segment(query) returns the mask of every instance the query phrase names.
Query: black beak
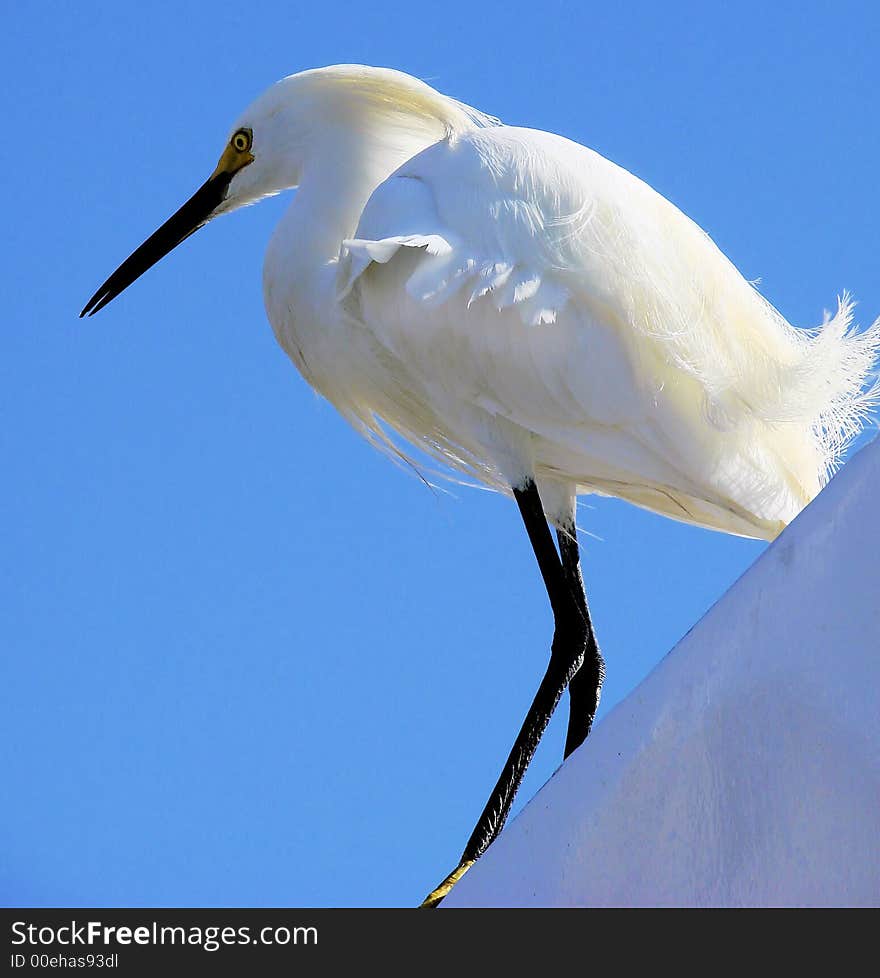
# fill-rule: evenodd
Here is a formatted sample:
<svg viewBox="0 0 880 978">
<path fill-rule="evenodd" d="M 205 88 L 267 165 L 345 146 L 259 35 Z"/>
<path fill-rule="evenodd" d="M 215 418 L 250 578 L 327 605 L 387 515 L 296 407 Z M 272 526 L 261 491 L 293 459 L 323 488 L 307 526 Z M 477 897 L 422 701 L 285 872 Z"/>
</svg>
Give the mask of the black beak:
<svg viewBox="0 0 880 978">
<path fill-rule="evenodd" d="M 125 260 L 94 294 L 80 314 L 80 318 L 95 314 L 180 243 L 207 223 L 214 211 L 225 198 L 233 174 L 228 172 L 215 172 L 178 211 Z"/>
</svg>

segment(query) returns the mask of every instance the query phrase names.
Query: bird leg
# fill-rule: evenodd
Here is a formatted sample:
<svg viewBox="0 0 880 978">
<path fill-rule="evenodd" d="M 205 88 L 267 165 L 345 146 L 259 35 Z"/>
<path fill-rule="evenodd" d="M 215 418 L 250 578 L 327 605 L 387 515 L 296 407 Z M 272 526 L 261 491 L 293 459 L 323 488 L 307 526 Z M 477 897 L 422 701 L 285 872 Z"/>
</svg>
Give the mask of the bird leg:
<svg viewBox="0 0 880 978">
<path fill-rule="evenodd" d="M 536 485 L 531 480 L 522 488 L 513 490 L 549 596 L 555 627 L 548 667 L 502 771 L 467 844 L 457 867 L 423 902 L 422 907 L 435 907 L 496 838 L 508 817 L 514 798 L 545 729 L 566 687 L 582 665 L 592 632 L 582 591 L 579 599 L 573 587 L 572 552 L 568 545 L 568 569 L 557 552 Z M 575 544 L 573 567 L 577 569 L 577 552 Z"/>
<path fill-rule="evenodd" d="M 580 566 L 578 545 L 575 525 L 557 530 L 557 538 L 564 577 L 576 601 L 587 628 L 587 641 L 583 664 L 569 682 L 570 712 L 564 754 L 565 759 L 582 744 L 590 732 L 598 705 L 605 674 L 605 664 L 597 643 L 590 615 Z"/>
</svg>

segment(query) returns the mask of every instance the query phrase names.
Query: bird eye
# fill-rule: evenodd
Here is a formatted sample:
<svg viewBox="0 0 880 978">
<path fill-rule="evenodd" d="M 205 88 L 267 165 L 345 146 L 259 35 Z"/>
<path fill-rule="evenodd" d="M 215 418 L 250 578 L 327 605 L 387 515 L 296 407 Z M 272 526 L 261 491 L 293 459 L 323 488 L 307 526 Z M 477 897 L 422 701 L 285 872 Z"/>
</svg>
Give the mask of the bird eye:
<svg viewBox="0 0 880 978">
<path fill-rule="evenodd" d="M 234 133 L 231 139 L 231 145 L 238 153 L 244 153 L 250 150 L 252 143 L 252 132 L 248 129 L 240 129 Z"/>
</svg>

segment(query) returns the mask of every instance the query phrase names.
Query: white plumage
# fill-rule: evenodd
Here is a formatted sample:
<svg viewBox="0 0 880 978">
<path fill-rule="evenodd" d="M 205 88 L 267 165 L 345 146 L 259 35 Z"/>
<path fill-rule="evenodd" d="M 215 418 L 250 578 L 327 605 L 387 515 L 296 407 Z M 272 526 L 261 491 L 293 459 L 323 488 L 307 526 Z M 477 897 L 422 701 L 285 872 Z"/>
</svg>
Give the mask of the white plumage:
<svg viewBox="0 0 880 978">
<path fill-rule="evenodd" d="M 493 791 L 455 868 L 422 904 L 436 906 L 499 833 L 544 729 L 566 688 L 571 694 L 566 756 L 590 734 L 605 672 L 583 588 L 574 519 L 578 493 L 610 494 L 676 519 L 731 533 L 771 539 L 817 494 L 880 393 L 870 374 L 880 348 L 880 320 L 860 334 L 851 329 L 852 304 L 847 297 L 816 331 L 795 330 L 765 301 L 693 222 L 636 177 L 576 143 L 544 132 L 508 127 L 395 70 L 340 66 L 296 74 L 274 85 L 237 121 L 215 171 L 204 185 L 111 275 L 85 307 L 83 315 L 101 309 L 163 255 L 215 216 L 286 189 L 300 188 L 268 248 L 264 269 L 265 308 L 279 341 L 309 382 L 375 444 L 404 459 L 408 444 L 515 497 L 554 612 L 554 633 L 548 667 Z M 558 525 L 555 545 L 544 515 Z"/>
<path fill-rule="evenodd" d="M 863 389 L 880 347 L 880 322 L 860 334 L 851 329 L 852 303 L 844 296 L 835 315 L 814 331 L 795 330 L 757 293 L 699 227 L 645 183 L 587 148 L 549 133 L 505 126 L 396 71 L 342 65 L 289 77 L 270 90 L 237 123 L 253 126 L 256 162 L 242 172 L 241 202 L 281 188 L 270 180 L 258 188 L 261 134 L 274 141 L 282 129 L 300 135 L 282 182 L 301 187 L 269 248 L 264 273 L 266 307 L 277 337 L 308 380 L 366 435 L 388 447 L 382 423 L 441 461 L 504 491 L 534 473 L 550 519 L 569 522 L 576 492 L 614 495 L 673 518 L 737 534 L 770 539 L 820 490 L 878 393 Z M 227 209 L 237 203 L 234 180 Z"/>
</svg>

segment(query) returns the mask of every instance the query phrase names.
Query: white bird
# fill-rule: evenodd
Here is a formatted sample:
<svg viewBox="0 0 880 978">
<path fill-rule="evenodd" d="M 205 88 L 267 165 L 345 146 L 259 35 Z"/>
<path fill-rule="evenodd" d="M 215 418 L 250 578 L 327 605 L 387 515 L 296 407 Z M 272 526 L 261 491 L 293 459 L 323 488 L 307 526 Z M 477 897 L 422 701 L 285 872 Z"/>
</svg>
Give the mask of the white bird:
<svg viewBox="0 0 880 978">
<path fill-rule="evenodd" d="M 878 384 L 865 388 L 880 349 L 880 319 L 860 334 L 851 327 L 852 303 L 846 295 L 819 329 L 796 330 L 751 286 L 701 229 L 647 184 L 588 148 L 550 133 L 507 126 L 397 70 L 341 65 L 293 74 L 268 89 L 235 122 L 215 172 L 197 193 L 109 278 L 82 312 L 96 312 L 178 243 L 214 217 L 293 187 L 299 189 L 270 242 L 264 265 L 264 305 L 278 341 L 308 381 L 369 439 L 398 458 L 408 458 L 407 442 L 454 469 L 516 498 L 545 582 L 556 622 L 550 664 L 509 758 L 455 870 L 424 902 L 435 906 L 499 832 L 548 719 L 567 686 L 571 696 L 567 756 L 590 732 L 604 672 L 581 581 L 575 523 L 576 496 L 587 492 L 614 496 L 681 521 L 742 536 L 771 540 L 818 493 L 878 398 Z M 558 552 L 547 521 L 557 529 Z"/>
</svg>

